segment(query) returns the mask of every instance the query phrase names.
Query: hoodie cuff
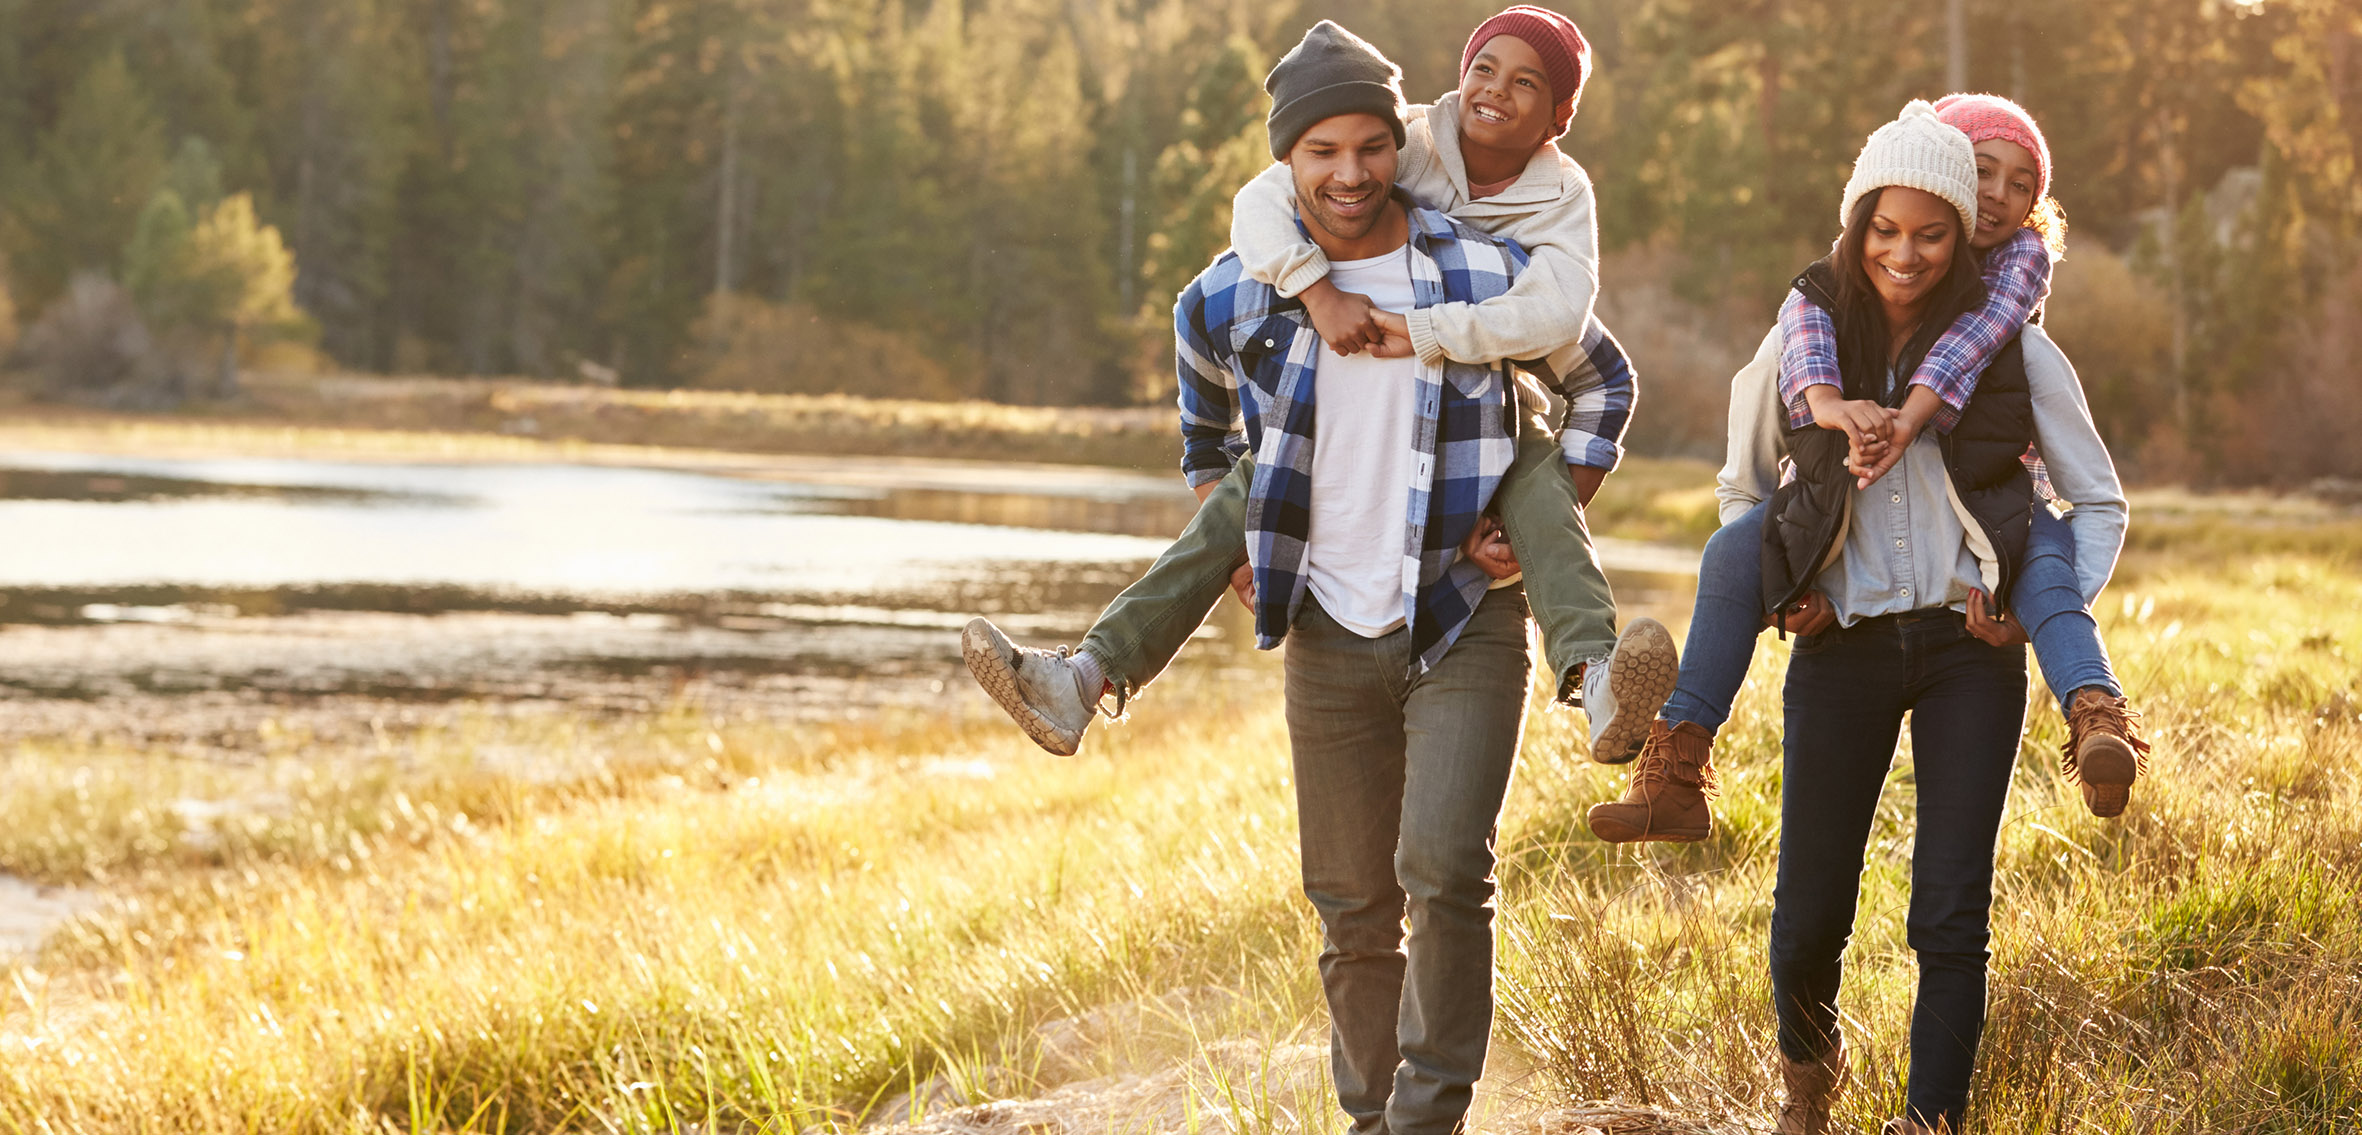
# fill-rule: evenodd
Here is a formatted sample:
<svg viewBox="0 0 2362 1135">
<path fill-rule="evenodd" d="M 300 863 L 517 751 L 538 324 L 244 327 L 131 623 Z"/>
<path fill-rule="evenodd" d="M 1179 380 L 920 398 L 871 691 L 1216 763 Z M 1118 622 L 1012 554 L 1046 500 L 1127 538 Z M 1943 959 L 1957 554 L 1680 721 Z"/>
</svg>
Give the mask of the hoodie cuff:
<svg viewBox="0 0 2362 1135">
<path fill-rule="evenodd" d="M 1432 365 L 1441 365 L 1447 360 L 1442 346 L 1436 337 L 1431 309 L 1421 308 L 1408 312 L 1407 319 L 1411 344 L 1415 356 L 1422 361 Z"/>
<path fill-rule="evenodd" d="M 1315 249 L 1310 259 L 1282 276 L 1275 286 L 1275 291 L 1284 298 L 1294 298 L 1329 274 L 1330 264 L 1325 255 Z"/>
</svg>

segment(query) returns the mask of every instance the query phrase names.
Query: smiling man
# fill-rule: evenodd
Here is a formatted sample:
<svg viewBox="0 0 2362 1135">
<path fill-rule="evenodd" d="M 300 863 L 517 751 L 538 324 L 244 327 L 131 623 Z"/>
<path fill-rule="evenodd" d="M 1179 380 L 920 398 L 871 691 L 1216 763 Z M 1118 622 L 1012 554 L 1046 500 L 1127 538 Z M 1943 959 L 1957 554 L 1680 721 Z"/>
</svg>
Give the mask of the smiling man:
<svg viewBox="0 0 2362 1135">
<path fill-rule="evenodd" d="M 1303 883 L 1326 932 L 1319 966 L 1333 1022 L 1333 1070 L 1341 1104 L 1363 1135 L 1445 1133 L 1460 1127 L 1484 1061 L 1492 1014 L 1492 837 L 1517 752 L 1528 676 L 1528 612 L 1521 587 L 1498 585 L 1461 550 L 1517 454 L 1515 396 L 1503 367 L 1327 351 L 1299 303 L 1252 279 L 1227 252 L 1185 289 L 1175 310 L 1186 471 L 1194 487 L 1222 481 L 1241 457 L 1233 431 L 1242 430 L 1253 473 L 1243 506 L 1259 646 L 1286 645 L 1284 690 L 1299 809 Z M 1410 201 L 1393 188 L 1403 131 L 1398 69 L 1361 39 L 1324 20 L 1269 75 L 1271 147 L 1290 167 L 1300 226 L 1344 285 L 1398 311 L 1481 301 L 1505 293 L 1526 262 L 1522 250 Z"/>
</svg>

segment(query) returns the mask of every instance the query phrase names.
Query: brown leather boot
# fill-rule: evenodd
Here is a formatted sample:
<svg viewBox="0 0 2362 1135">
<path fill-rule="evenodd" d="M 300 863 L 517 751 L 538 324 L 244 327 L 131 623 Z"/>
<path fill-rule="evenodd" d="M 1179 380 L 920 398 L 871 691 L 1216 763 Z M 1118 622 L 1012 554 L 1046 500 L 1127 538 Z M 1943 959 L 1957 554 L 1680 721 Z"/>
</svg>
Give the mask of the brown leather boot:
<svg viewBox="0 0 2362 1135">
<path fill-rule="evenodd" d="M 2119 816 L 2128 806 L 2130 786 L 2145 769 L 2150 745 L 2139 737 L 2135 725 L 2141 715 L 2128 708 L 2126 699 L 2111 695 L 2097 687 L 2084 687 L 2071 696 L 2067 717 L 2069 732 L 2061 769 L 2070 780 L 2079 784 L 2084 801 L 2093 815 L 2105 818 Z"/>
<path fill-rule="evenodd" d="M 1818 1061 L 1802 1062 L 1781 1058 L 1784 1095 L 1779 1110 L 1776 1130 L 1779 1135 L 1823 1135 L 1831 1130 L 1830 1110 L 1847 1078 L 1850 1068 L 1841 1034 L 1830 1048 Z"/>
<path fill-rule="evenodd" d="M 1587 813 L 1588 825 L 1598 838 L 1613 843 L 1653 840 L 1691 843 L 1709 837 L 1714 821 L 1706 801 L 1719 793 L 1712 758 L 1713 735 L 1697 724 L 1686 722 L 1671 727 L 1660 718 L 1652 722 L 1628 787 L 1621 800 L 1595 805 Z"/>
</svg>

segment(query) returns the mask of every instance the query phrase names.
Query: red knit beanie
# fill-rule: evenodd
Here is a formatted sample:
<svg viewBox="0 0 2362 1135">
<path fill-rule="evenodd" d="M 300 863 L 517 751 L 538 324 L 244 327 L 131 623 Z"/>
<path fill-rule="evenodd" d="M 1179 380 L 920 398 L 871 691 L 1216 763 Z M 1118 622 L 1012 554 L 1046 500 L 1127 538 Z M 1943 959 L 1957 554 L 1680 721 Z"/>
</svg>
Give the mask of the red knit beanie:
<svg viewBox="0 0 2362 1135">
<path fill-rule="evenodd" d="M 2034 198 L 2037 203 L 2048 195 L 2051 159 L 2045 139 L 2029 113 L 2010 99 L 1991 94 L 1952 94 L 1937 100 L 1934 105 L 1941 120 L 1967 134 L 1972 143 L 1995 139 L 2010 141 L 2023 147 L 2034 157 L 2038 182 Z"/>
<path fill-rule="evenodd" d="M 1518 3 L 1483 21 L 1475 30 L 1464 49 L 1460 74 L 1463 80 L 1482 46 L 1498 35 L 1513 35 L 1530 45 L 1540 58 L 1558 108 L 1554 126 L 1562 134 L 1570 121 L 1583 84 L 1591 68 L 1589 46 L 1574 22 L 1555 11 Z"/>
</svg>

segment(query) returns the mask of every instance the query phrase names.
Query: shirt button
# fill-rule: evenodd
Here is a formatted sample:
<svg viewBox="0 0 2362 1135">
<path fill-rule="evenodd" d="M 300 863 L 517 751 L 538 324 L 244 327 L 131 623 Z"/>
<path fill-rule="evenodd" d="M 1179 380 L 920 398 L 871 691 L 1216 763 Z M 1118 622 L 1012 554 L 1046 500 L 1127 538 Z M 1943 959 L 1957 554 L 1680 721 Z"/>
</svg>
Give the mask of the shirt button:
<svg viewBox="0 0 2362 1135">
<path fill-rule="evenodd" d="M 1896 549 L 1903 549 L 1906 543 L 1904 539 L 1898 538 L 1894 542 Z"/>
<path fill-rule="evenodd" d="M 1908 598 L 1911 594 L 1911 588 L 1905 587 L 1900 589 L 1901 596 Z"/>
<path fill-rule="evenodd" d="M 1276 345 L 1275 339 L 1267 338 L 1263 341 L 1263 345 L 1267 348 L 1274 348 Z"/>
<path fill-rule="evenodd" d="M 1890 495 L 1890 501 L 1894 503 L 1900 503 L 1902 499 L 1901 495 L 1897 492 Z"/>
</svg>

